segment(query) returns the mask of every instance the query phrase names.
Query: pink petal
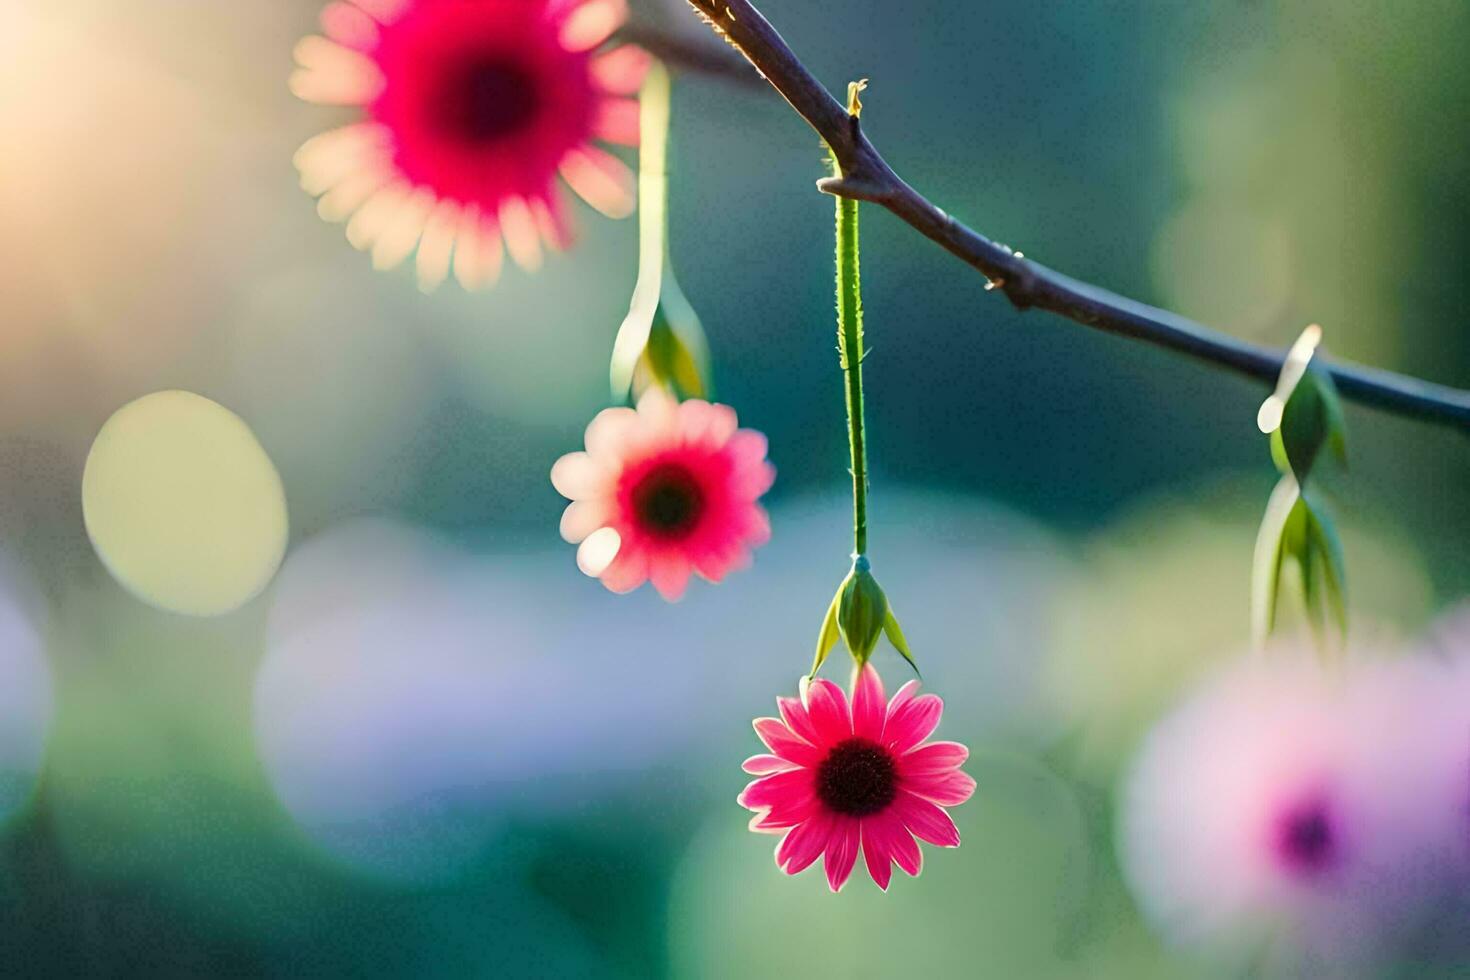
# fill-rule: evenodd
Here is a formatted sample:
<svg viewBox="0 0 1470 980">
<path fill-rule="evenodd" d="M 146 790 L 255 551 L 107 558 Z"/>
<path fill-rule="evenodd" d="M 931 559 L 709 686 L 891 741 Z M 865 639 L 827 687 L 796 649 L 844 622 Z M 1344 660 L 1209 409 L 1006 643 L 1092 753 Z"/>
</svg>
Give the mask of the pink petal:
<svg viewBox="0 0 1470 980">
<path fill-rule="evenodd" d="M 890 700 L 887 714 L 891 718 L 898 709 L 916 696 L 920 684 L 919 680 L 910 680 L 900 687 Z"/>
<path fill-rule="evenodd" d="M 585 51 L 597 47 L 615 31 L 626 18 L 626 0 L 587 0 L 571 8 L 562 25 L 559 37 L 561 45 L 571 51 Z"/>
<path fill-rule="evenodd" d="M 694 569 L 704 578 L 711 583 L 718 584 L 729 572 L 739 570 L 749 565 L 748 554 L 742 546 L 736 545 L 723 548 L 712 548 L 694 557 Z"/>
<path fill-rule="evenodd" d="M 625 407 L 603 409 L 588 425 L 584 437 L 587 451 L 601 462 L 616 462 L 623 456 L 629 440 L 638 429 L 639 417 L 633 409 Z"/>
<path fill-rule="evenodd" d="M 832 821 L 830 817 L 820 815 L 793 828 L 776 848 L 775 859 L 778 867 L 788 874 L 795 875 L 809 866 L 823 853 L 832 830 Z"/>
<path fill-rule="evenodd" d="M 679 408 L 685 443 L 702 445 L 712 449 L 722 448 L 736 431 L 738 423 L 735 411 L 727 405 L 710 403 L 700 400 L 692 399 L 682 403 Z"/>
<path fill-rule="evenodd" d="M 344 45 L 362 51 L 368 51 L 378 42 L 379 34 L 378 26 L 363 10 L 341 0 L 336 0 L 325 7 L 320 16 L 320 22 L 327 36 Z"/>
<path fill-rule="evenodd" d="M 893 861 L 907 874 L 913 878 L 922 871 L 922 854 L 917 842 L 900 821 L 894 820 L 887 835 L 888 848 Z"/>
<path fill-rule="evenodd" d="M 950 741 L 940 741 L 923 745 L 910 751 L 899 758 L 899 768 L 904 776 L 918 776 L 955 769 L 966 761 L 969 753 L 967 747 L 959 743 Z"/>
<path fill-rule="evenodd" d="M 876 741 L 882 740 L 885 724 L 886 702 L 881 680 L 872 665 L 864 665 L 856 681 L 852 702 L 853 731 L 856 736 Z"/>
<path fill-rule="evenodd" d="M 892 866 L 888 843 L 888 836 L 882 817 L 867 818 L 861 822 L 862 848 L 866 865 L 872 878 L 881 890 L 886 891 L 891 880 Z"/>
<path fill-rule="evenodd" d="M 762 777 L 749 783 L 737 798 L 737 802 L 748 809 L 763 810 L 781 805 L 788 806 L 801 804 L 814 796 L 814 776 L 809 770 L 796 769 Z"/>
<path fill-rule="evenodd" d="M 758 547 L 768 542 L 771 536 L 771 530 L 769 517 L 766 511 L 758 505 L 751 505 L 747 515 L 747 522 L 743 537 L 745 543 L 753 547 Z"/>
<path fill-rule="evenodd" d="M 693 571 L 693 566 L 685 556 L 673 554 L 659 554 L 650 559 L 650 579 L 654 587 L 666 601 L 676 601 L 682 597 Z"/>
<path fill-rule="evenodd" d="M 728 444 L 731 451 L 742 464 L 753 464 L 765 460 L 768 452 L 768 441 L 765 435 L 755 429 L 739 429 L 730 439 Z"/>
<path fill-rule="evenodd" d="M 766 437 L 756 430 L 741 429 L 730 436 L 727 445 L 737 464 L 734 491 L 741 499 L 755 500 L 769 490 L 775 478 L 775 469 L 766 459 L 768 445 Z"/>
<path fill-rule="evenodd" d="M 642 585 L 648 579 L 648 567 L 646 557 L 643 553 L 624 548 L 602 574 L 600 578 L 605 587 L 616 593 L 625 593 L 630 592 Z"/>
<path fill-rule="evenodd" d="M 796 736 L 778 719 L 766 717 L 754 719 L 753 726 L 758 736 L 775 755 L 801 766 L 813 767 L 819 764 L 823 756 L 820 750 Z"/>
<path fill-rule="evenodd" d="M 593 57 L 590 64 L 591 73 L 595 81 L 607 92 L 620 95 L 631 95 L 637 92 L 652 62 L 651 56 L 644 50 L 631 45 L 624 45 Z"/>
<path fill-rule="evenodd" d="M 624 217 L 631 213 L 635 202 L 635 180 L 632 170 L 618 158 L 589 144 L 570 151 L 563 158 L 559 168 L 561 175 L 570 187 L 592 207 L 610 217 Z"/>
<path fill-rule="evenodd" d="M 585 452 L 573 452 L 562 456 L 554 463 L 550 473 L 550 479 L 555 489 L 563 496 L 573 500 L 598 494 L 606 485 L 609 473 Z"/>
<path fill-rule="evenodd" d="M 807 822 L 821 813 L 821 805 L 814 793 L 802 798 L 794 798 L 783 801 L 759 812 L 758 816 L 751 821 L 751 829 L 760 832 L 769 832 L 783 830 Z"/>
<path fill-rule="evenodd" d="M 830 889 L 834 892 L 839 892 L 850 876 L 856 860 L 860 841 L 860 822 L 853 818 L 839 818 L 828 839 L 824 857 L 824 866 Z"/>
<path fill-rule="evenodd" d="M 976 786 L 975 780 L 967 774 L 956 769 L 951 769 L 943 772 L 916 776 L 905 775 L 902 784 L 903 788 L 941 806 L 955 806 L 965 802 L 972 796 Z"/>
<path fill-rule="evenodd" d="M 599 138 L 612 143 L 636 147 L 639 141 L 640 119 L 638 101 L 629 98 L 609 97 L 604 99 L 599 103 L 593 126 L 594 134 Z"/>
<path fill-rule="evenodd" d="M 852 737 L 851 718 L 845 696 L 839 687 L 828 680 L 816 678 L 808 686 L 805 699 L 807 710 L 823 744 L 830 745 Z"/>
<path fill-rule="evenodd" d="M 749 758 L 742 763 L 742 769 L 746 772 L 753 775 L 767 775 L 779 772 L 787 771 L 795 767 L 795 763 L 771 754 L 758 754 Z"/>
<path fill-rule="evenodd" d="M 917 746 L 935 730 L 941 718 L 943 706 L 942 700 L 934 694 L 927 694 L 911 699 L 889 714 L 884 731 L 884 742 L 896 753 L 902 754 Z"/>
<path fill-rule="evenodd" d="M 780 715 L 792 732 L 801 738 L 815 745 L 821 742 L 821 738 L 800 700 L 795 698 L 778 697 L 777 702 Z"/>
<path fill-rule="evenodd" d="M 559 526 L 560 534 L 567 543 L 577 544 L 605 525 L 611 514 L 611 508 L 602 500 L 574 500 L 564 510 Z"/>
<path fill-rule="evenodd" d="M 869 855 L 869 872 L 873 869 L 872 861 L 874 856 L 889 858 L 911 877 L 916 876 L 923 867 L 923 856 L 919 851 L 919 844 L 908 831 L 898 814 L 891 810 L 863 819 L 863 854 Z M 869 852 L 869 840 L 872 840 L 873 849 Z M 872 880 L 879 880 L 875 873 Z"/>
<path fill-rule="evenodd" d="M 908 792 L 901 791 L 892 806 L 893 812 L 902 819 L 908 830 L 921 839 L 942 847 L 957 847 L 960 842 L 958 831 L 949 815 L 941 807 Z"/>
</svg>

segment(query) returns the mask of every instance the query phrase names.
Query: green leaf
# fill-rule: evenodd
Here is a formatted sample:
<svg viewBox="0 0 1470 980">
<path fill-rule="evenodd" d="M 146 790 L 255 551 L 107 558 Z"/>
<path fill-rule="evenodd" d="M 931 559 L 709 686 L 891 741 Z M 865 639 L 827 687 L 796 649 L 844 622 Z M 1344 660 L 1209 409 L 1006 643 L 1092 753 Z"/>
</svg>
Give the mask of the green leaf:
<svg viewBox="0 0 1470 980">
<path fill-rule="evenodd" d="M 1330 513 L 1320 501 L 1304 497 L 1313 560 L 1321 566 L 1323 591 L 1322 596 L 1326 609 L 1331 615 L 1340 635 L 1345 638 L 1348 625 L 1346 599 L 1346 564 L 1341 540 Z"/>
</svg>

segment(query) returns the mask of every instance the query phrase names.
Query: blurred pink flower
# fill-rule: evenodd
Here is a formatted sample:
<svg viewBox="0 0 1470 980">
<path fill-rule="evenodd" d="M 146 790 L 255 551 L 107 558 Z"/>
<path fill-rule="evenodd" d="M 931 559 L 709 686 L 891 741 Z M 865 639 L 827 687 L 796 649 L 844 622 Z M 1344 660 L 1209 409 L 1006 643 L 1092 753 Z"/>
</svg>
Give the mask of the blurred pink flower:
<svg viewBox="0 0 1470 980">
<path fill-rule="evenodd" d="M 1322 667 L 1310 652 L 1279 648 L 1228 670 L 1183 703 L 1149 733 L 1121 795 L 1120 848 L 1124 872 L 1145 914 L 1172 938 L 1188 944 L 1245 949 L 1255 943 L 1279 939 L 1301 956 L 1340 963 L 1379 955 L 1389 934 L 1401 935 L 1443 884 L 1444 864 L 1458 849 L 1461 777 L 1446 749 L 1444 671 L 1426 658 L 1366 661 L 1338 668 Z"/>
<path fill-rule="evenodd" d="M 739 428 L 735 411 L 727 406 L 692 399 L 678 404 L 660 389 L 650 389 L 633 409 L 621 407 L 602 410 L 586 428 L 586 451 L 566 454 L 552 468 L 551 479 L 558 492 L 572 500 L 561 519 L 561 533 L 569 543 L 579 543 L 578 566 L 616 592 L 629 592 L 649 580 L 663 597 L 672 601 L 681 597 L 694 571 L 713 583 L 750 562 L 750 549 L 765 543 L 771 534 L 767 514 L 758 501 L 774 482 L 775 468 L 766 460 L 767 440 L 760 432 Z"/>
<path fill-rule="evenodd" d="M 943 847 L 958 847 L 960 834 L 944 808 L 964 803 L 976 789 L 974 779 L 959 770 L 969 751 L 958 742 L 924 742 L 939 724 L 943 704 L 935 694 L 916 696 L 918 681 L 908 681 L 885 707 L 883 685 L 870 664 L 855 678 L 851 707 L 840 688 L 823 678 L 810 681 L 801 699 L 777 698 L 781 718 L 756 718 L 754 729 L 773 754 L 752 756 L 742 767 L 757 777 L 738 797 L 739 804 L 756 812 L 751 830 L 786 834 L 774 852 L 778 867 L 793 876 L 822 856 L 830 889 L 838 892 L 850 876 L 860 845 L 871 877 L 886 892 L 893 862 L 912 877 L 921 871 L 921 853 L 915 837 Z"/>
<path fill-rule="evenodd" d="M 292 90 L 309 103 L 360 106 L 366 119 L 307 140 L 294 157 L 305 189 L 320 198 L 318 209 L 324 220 L 347 221 L 347 238 L 357 248 L 371 251 L 375 267 L 392 269 L 416 249 L 420 287 L 431 290 L 448 276 L 452 254 L 455 276 L 467 289 L 489 284 L 499 276 L 503 243 L 519 264 L 530 270 L 540 265 L 542 240 L 558 249 L 570 240 L 569 221 L 557 174 L 593 207 L 611 216 L 626 216 L 633 204 L 633 174 L 622 161 L 594 145 L 595 138 L 633 146 L 639 138 L 636 93 L 650 60 L 643 51 L 623 45 L 595 53 L 627 16 L 622 0 L 336 0 L 321 13 L 324 36 L 307 36 L 297 45 Z"/>
</svg>

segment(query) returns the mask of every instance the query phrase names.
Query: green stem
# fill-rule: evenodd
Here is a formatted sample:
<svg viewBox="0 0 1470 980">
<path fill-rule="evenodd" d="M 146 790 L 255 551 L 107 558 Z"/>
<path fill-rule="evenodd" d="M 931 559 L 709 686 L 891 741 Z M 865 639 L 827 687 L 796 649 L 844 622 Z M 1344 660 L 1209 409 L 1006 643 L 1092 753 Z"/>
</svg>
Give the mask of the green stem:
<svg viewBox="0 0 1470 980">
<path fill-rule="evenodd" d="M 840 365 L 844 375 L 853 490 L 854 520 L 854 557 L 865 556 L 867 549 L 867 496 L 868 484 L 865 441 L 862 373 L 864 355 L 859 261 L 858 204 L 856 200 L 838 197 L 836 201 L 836 283 L 838 314 L 838 338 Z"/>
<path fill-rule="evenodd" d="M 666 68 L 655 60 L 646 77 L 640 96 L 640 134 L 638 188 L 639 254 L 638 271 L 628 313 L 616 336 L 610 364 L 610 379 L 613 398 L 617 403 L 626 398 L 632 388 L 639 359 L 647 348 L 667 269 L 667 151 L 670 109 L 670 81 Z"/>
</svg>

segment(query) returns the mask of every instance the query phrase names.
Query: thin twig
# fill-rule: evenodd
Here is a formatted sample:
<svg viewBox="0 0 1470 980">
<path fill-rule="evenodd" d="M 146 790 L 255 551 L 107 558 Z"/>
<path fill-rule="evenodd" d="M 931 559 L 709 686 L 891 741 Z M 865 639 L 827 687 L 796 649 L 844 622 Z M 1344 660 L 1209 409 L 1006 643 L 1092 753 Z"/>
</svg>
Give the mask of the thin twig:
<svg viewBox="0 0 1470 980">
<path fill-rule="evenodd" d="M 1169 312 L 1137 302 L 1059 273 L 975 232 L 926 199 L 897 175 L 838 101 L 810 73 L 764 16 L 747 0 L 687 0 L 738 51 L 827 143 L 842 173 L 816 182 L 825 193 L 879 204 L 987 277 L 989 286 L 1001 290 L 1018 309 L 1043 308 L 1092 328 L 1150 343 L 1273 384 L 1287 352 L 1236 339 Z M 1325 362 L 1344 397 L 1394 413 L 1470 429 L 1470 392 L 1383 370 L 1329 361 Z M 755 77 L 746 72 L 735 74 L 726 59 L 711 57 L 711 48 L 680 46 L 684 67 L 741 79 Z M 644 29 L 642 42 L 659 54 L 658 39 L 667 37 Z"/>
<path fill-rule="evenodd" d="M 672 33 L 635 19 L 618 30 L 618 39 L 638 46 L 657 57 L 672 69 L 712 76 L 755 90 L 766 90 L 766 83 L 738 53 L 703 36 L 690 37 L 682 33 Z"/>
</svg>

